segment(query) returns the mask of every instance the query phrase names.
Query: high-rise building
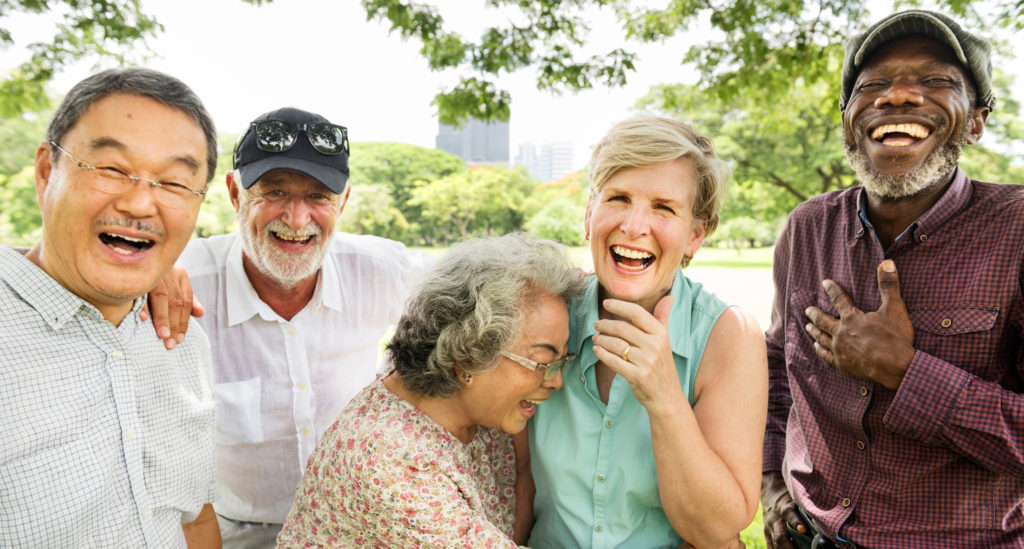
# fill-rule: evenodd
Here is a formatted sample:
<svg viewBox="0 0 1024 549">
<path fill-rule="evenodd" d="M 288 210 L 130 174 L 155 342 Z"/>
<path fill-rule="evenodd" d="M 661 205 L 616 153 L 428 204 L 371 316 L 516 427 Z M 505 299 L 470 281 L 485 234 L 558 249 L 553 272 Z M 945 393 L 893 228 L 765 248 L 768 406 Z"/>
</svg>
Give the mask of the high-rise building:
<svg viewBox="0 0 1024 549">
<path fill-rule="evenodd" d="M 443 150 L 461 158 L 469 165 L 490 165 L 509 166 L 509 122 L 485 122 L 470 118 L 462 128 L 439 124 L 439 130 L 435 141 L 437 149 Z"/>
<path fill-rule="evenodd" d="M 520 143 L 519 148 L 519 153 L 516 158 L 515 165 L 526 167 L 534 178 L 544 182 L 556 180 L 573 171 L 573 144 L 569 142 L 555 142 L 536 145 L 532 143 Z"/>
</svg>

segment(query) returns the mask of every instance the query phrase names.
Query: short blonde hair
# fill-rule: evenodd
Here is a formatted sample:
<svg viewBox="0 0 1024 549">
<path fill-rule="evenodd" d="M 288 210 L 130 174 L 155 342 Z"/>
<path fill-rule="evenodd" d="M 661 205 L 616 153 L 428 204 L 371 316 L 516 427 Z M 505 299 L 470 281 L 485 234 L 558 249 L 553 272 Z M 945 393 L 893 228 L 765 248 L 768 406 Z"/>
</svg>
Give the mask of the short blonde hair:
<svg viewBox="0 0 1024 549">
<path fill-rule="evenodd" d="M 682 158 L 688 159 L 698 178 L 691 207 L 694 218 L 704 223 L 706 232 L 709 236 L 718 226 L 728 178 L 728 166 L 718 157 L 710 140 L 686 123 L 666 117 L 643 116 L 625 120 L 614 125 L 596 146 L 591 158 L 589 175 L 591 199 L 597 196 L 607 181 L 622 169 L 647 166 Z"/>
</svg>

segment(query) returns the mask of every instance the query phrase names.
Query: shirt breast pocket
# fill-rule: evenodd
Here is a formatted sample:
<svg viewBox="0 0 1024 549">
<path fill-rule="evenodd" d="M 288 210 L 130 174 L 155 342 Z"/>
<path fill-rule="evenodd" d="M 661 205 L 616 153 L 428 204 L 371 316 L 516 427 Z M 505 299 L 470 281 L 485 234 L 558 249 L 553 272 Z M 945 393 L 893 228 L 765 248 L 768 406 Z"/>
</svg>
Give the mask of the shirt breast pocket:
<svg viewBox="0 0 1024 549">
<path fill-rule="evenodd" d="M 993 366 L 992 353 L 992 335 L 999 316 L 999 306 L 969 305 L 951 307 L 913 308 L 907 309 L 914 329 L 914 347 L 918 349 L 986 379 L 990 379 L 985 370 Z"/>
<path fill-rule="evenodd" d="M 246 380 L 221 383 L 213 385 L 216 402 L 216 410 L 217 444 L 228 446 L 229 445 L 258 443 L 263 442 L 263 434 L 261 412 L 261 378 L 257 377 Z"/>
</svg>

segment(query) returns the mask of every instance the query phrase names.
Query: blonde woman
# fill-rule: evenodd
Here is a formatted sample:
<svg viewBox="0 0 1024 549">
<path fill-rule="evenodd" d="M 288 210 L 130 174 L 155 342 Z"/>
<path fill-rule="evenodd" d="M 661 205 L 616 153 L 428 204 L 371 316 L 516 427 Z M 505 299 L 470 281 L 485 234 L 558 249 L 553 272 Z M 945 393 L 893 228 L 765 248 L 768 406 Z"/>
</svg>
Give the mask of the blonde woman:
<svg viewBox="0 0 1024 549">
<path fill-rule="evenodd" d="M 684 543 L 700 547 L 718 547 L 737 541 L 738 532 L 751 522 L 759 501 L 762 444 L 767 404 L 767 373 L 764 337 L 752 316 L 724 303 L 684 276 L 683 269 L 718 223 L 726 176 L 709 140 L 682 122 L 646 116 L 616 124 L 594 150 L 590 168 L 591 194 L 585 220 L 595 271 L 582 294 L 570 302 L 569 352 L 575 355 L 565 368 L 565 387 L 539 408 L 529 429 L 531 465 L 536 487 L 535 518 L 529 545 L 535 548 L 587 547 L 674 548 Z"/>
</svg>

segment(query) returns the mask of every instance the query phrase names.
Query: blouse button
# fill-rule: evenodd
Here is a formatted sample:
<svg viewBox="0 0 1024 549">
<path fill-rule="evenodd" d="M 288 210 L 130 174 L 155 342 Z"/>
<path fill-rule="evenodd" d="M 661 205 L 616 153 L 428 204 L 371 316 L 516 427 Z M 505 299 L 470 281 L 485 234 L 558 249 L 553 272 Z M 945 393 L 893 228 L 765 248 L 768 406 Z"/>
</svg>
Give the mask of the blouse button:
<svg viewBox="0 0 1024 549">
<path fill-rule="evenodd" d="M 841 503 L 843 507 L 849 507 L 851 504 L 851 499 L 847 497 L 848 498 L 843 498 Z"/>
<path fill-rule="evenodd" d="M 919 238 L 921 242 L 923 242 L 927 240 L 928 236 L 927 234 L 921 234 Z"/>
<path fill-rule="evenodd" d="M 941 321 L 941 326 L 944 328 L 948 328 L 950 327 L 952 323 L 951 319 L 947 318 L 946 318 Z"/>
<path fill-rule="evenodd" d="M 609 428 L 613 427 L 615 422 L 614 421 L 613 419 L 608 419 L 605 421 L 605 425 L 608 429 Z"/>
<path fill-rule="evenodd" d="M 607 477 L 603 474 L 599 474 L 597 477 L 597 481 L 600 483 L 601 483 L 605 482 L 606 478 Z"/>
<path fill-rule="evenodd" d="M 860 450 L 864 450 L 866 446 L 864 442 L 859 440 L 856 443 L 857 448 Z"/>
<path fill-rule="evenodd" d="M 600 524 L 596 524 L 594 527 L 594 531 L 599 533 L 603 531 L 603 526 Z"/>
<path fill-rule="evenodd" d="M 868 394 L 868 390 L 865 386 L 861 386 L 859 390 L 859 392 L 861 396 L 865 396 Z"/>
</svg>

